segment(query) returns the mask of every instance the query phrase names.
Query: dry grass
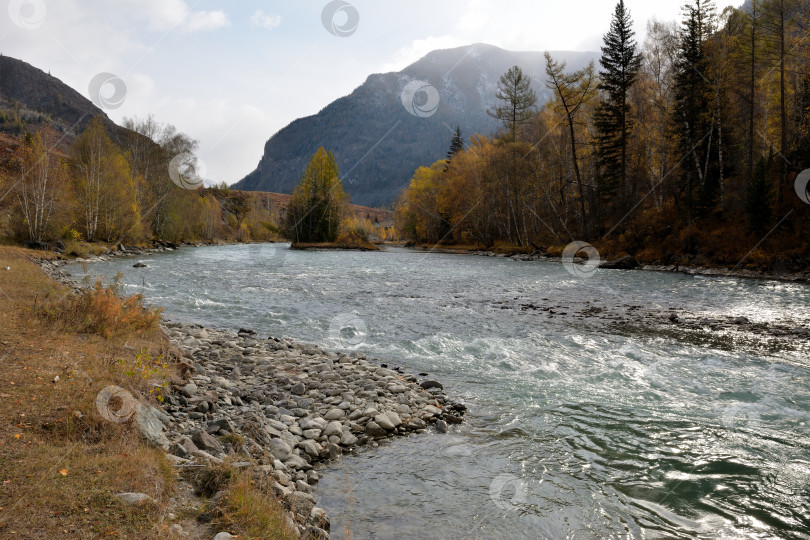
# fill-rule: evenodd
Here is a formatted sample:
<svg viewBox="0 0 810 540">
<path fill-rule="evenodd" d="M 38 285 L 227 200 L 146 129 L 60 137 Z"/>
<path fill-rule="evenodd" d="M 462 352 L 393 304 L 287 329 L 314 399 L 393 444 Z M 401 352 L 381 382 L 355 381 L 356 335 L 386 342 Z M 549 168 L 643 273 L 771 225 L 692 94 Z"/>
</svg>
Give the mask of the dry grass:
<svg viewBox="0 0 810 540">
<path fill-rule="evenodd" d="M 167 516 L 178 493 L 177 475 L 162 451 L 149 446 L 140 439 L 132 421 L 116 423 L 103 419 L 94 404 L 99 391 L 110 384 L 122 387 L 144 402 L 155 397 L 176 374 L 172 365 L 179 355 L 156 325 L 157 313 L 144 309 L 139 300 L 119 300 L 109 287 L 98 287 L 78 297 L 46 276 L 29 258 L 50 255 L 18 248 L 0 247 L 0 538 L 41 539 L 92 539 L 99 538 L 174 539 Z M 249 538 L 292 538 L 283 526 L 283 513 L 276 501 L 251 484 L 226 478 L 219 481 L 229 494 L 222 512 L 221 523 Z M 194 520 L 202 510 L 176 510 L 179 524 L 194 537 L 211 538 L 214 533 Z M 120 492 L 144 492 L 157 502 L 138 507 L 127 506 L 114 495 Z"/>
<path fill-rule="evenodd" d="M 279 502 L 271 495 L 257 488 L 251 481 L 247 474 L 240 472 L 233 475 L 224 490 L 226 495 L 218 502 L 215 511 L 216 516 L 215 522 L 220 530 L 228 530 L 240 538 L 262 540 L 292 540 L 297 537 L 285 526 L 283 508 Z"/>
<path fill-rule="evenodd" d="M 141 442 L 131 422 L 117 424 L 103 420 L 94 405 L 98 391 L 110 384 L 120 385 L 135 394 L 170 375 L 168 368 L 152 372 L 147 379 L 125 367 L 137 363 L 138 351 L 148 351 L 151 357 L 166 356 L 171 348 L 163 335 L 154 330 L 108 339 L 98 335 L 68 331 L 40 316 L 43 305 L 65 301 L 68 291 L 48 278 L 28 257 L 42 254 L 6 247 L 0 248 L 0 267 L 11 266 L 11 271 L 0 270 L 0 414 L 0 538 L 169 538 L 161 513 L 174 489 L 174 474 L 163 453 Z M 157 501 L 159 506 L 126 507 L 113 494 L 126 491 L 145 492 Z"/>
</svg>

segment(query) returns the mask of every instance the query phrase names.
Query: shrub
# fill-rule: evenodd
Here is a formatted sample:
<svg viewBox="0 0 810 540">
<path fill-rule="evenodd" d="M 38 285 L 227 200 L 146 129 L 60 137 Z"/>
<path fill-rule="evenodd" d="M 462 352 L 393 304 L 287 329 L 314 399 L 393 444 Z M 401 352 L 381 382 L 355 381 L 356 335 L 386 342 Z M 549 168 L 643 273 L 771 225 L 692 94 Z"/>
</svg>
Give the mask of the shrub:
<svg viewBox="0 0 810 540">
<path fill-rule="evenodd" d="M 43 316 L 61 324 L 66 328 L 77 332 L 97 334 L 107 338 L 124 333 L 140 333 L 156 329 L 160 318 L 161 308 L 144 307 L 142 295 L 133 295 L 122 299 L 119 295 L 121 290 L 120 281 L 122 276 L 120 272 L 106 287 L 99 278 L 93 286 L 85 289 L 77 295 L 71 295 L 54 304 L 46 305 L 43 309 Z"/>
</svg>

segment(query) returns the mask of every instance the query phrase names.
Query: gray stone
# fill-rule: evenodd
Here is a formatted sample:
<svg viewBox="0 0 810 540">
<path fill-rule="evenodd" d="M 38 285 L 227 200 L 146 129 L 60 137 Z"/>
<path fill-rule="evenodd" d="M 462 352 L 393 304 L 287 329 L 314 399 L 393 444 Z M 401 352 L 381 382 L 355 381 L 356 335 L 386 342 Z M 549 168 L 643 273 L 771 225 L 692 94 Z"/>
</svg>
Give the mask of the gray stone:
<svg viewBox="0 0 810 540">
<path fill-rule="evenodd" d="M 146 494 L 142 493 L 128 492 L 121 493 L 117 493 L 116 497 L 123 501 L 125 504 L 132 505 L 152 504 L 156 504 L 156 501 Z"/>
<path fill-rule="evenodd" d="M 424 429 L 426 426 L 426 422 L 419 418 L 414 417 L 408 420 L 407 424 L 407 428 L 415 430 L 418 429 Z"/>
<path fill-rule="evenodd" d="M 230 540 L 234 538 L 230 533 L 226 532 L 219 532 L 214 536 L 213 540 Z"/>
<path fill-rule="evenodd" d="M 310 464 L 300 457 L 296 455 L 290 455 L 285 461 L 285 465 L 289 468 L 299 470 L 308 470 L 312 468 Z"/>
<path fill-rule="evenodd" d="M 217 425 L 220 429 L 224 429 L 232 433 L 236 430 L 230 420 L 226 418 L 222 418 L 211 421 L 208 426 L 212 426 Z"/>
<path fill-rule="evenodd" d="M 348 432 L 343 432 L 340 443 L 345 446 L 351 446 L 356 444 L 358 440 L 352 433 Z"/>
<path fill-rule="evenodd" d="M 272 439 L 267 442 L 267 448 L 275 458 L 284 461 L 291 455 L 292 451 L 288 443 L 281 439 Z"/>
<path fill-rule="evenodd" d="M 153 445 L 164 449 L 168 449 L 170 442 L 164 433 L 164 425 L 153 407 L 141 404 L 140 402 L 136 402 L 135 408 L 136 412 L 135 417 L 135 422 L 142 437 Z"/>
<path fill-rule="evenodd" d="M 443 390 L 443 385 L 437 381 L 431 380 L 425 380 L 420 383 L 420 387 L 426 390 L 433 388 L 438 388 L 439 390 Z"/>
<path fill-rule="evenodd" d="M 187 398 L 193 397 L 197 393 L 198 389 L 197 385 L 193 382 L 190 382 L 180 388 L 180 392 Z"/>
<path fill-rule="evenodd" d="M 295 395 L 304 395 L 306 392 L 306 388 L 302 381 L 298 383 L 294 385 L 293 385 L 291 389 L 290 390 L 291 393 Z"/>
<path fill-rule="evenodd" d="M 317 429 L 321 430 L 326 427 L 327 422 L 324 419 L 316 417 L 306 417 L 298 420 L 299 427 L 304 430 Z"/>
<path fill-rule="evenodd" d="M 392 412 L 387 412 L 386 415 L 391 423 L 395 428 L 403 423 L 401 419 L 396 413 Z"/>
<path fill-rule="evenodd" d="M 341 435 L 342 431 L 342 426 L 341 422 L 337 421 L 333 421 L 328 423 L 326 427 L 323 431 L 321 435 L 327 437 L 334 435 Z"/>
<path fill-rule="evenodd" d="M 393 430 L 395 427 L 387 414 L 379 414 L 374 417 L 374 422 L 379 426 L 386 430 Z"/>
<path fill-rule="evenodd" d="M 196 430 L 192 435 L 192 440 L 198 449 L 220 453 L 224 453 L 224 449 L 221 443 L 214 437 L 205 431 L 201 430 Z"/>
<path fill-rule="evenodd" d="M 307 454 L 314 457 L 319 455 L 322 448 L 318 443 L 312 440 L 304 440 L 297 445 L 304 450 Z"/>
<path fill-rule="evenodd" d="M 307 439 L 317 440 L 320 436 L 322 431 L 321 429 L 310 429 L 303 431 L 302 436 Z"/>
<path fill-rule="evenodd" d="M 340 420 L 345 416 L 345 412 L 338 408 L 333 408 L 324 415 L 324 419 L 328 421 Z"/>
<path fill-rule="evenodd" d="M 449 429 L 447 423 L 443 420 L 438 420 L 436 423 L 436 428 L 439 433 L 447 433 Z"/>
<path fill-rule="evenodd" d="M 370 421 L 366 426 L 365 431 L 366 434 L 372 437 L 379 437 L 387 435 L 387 431 L 374 421 Z"/>
</svg>

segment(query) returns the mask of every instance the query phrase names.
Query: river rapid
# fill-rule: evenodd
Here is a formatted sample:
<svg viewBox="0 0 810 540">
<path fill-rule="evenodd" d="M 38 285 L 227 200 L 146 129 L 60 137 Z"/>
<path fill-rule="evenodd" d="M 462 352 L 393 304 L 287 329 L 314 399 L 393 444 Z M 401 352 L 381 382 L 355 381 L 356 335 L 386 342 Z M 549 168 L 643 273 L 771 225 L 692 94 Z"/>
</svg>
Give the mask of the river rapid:
<svg viewBox="0 0 810 540">
<path fill-rule="evenodd" d="M 287 337 L 333 349 L 360 353 L 443 382 L 447 395 L 468 405 L 466 420 L 446 434 L 431 432 L 367 447 L 328 466 L 313 495 L 331 515 L 333 537 L 376 538 L 810 538 L 810 332 L 810 287 L 801 284 L 638 271 L 599 270 L 587 277 L 574 277 L 558 262 L 523 262 L 502 258 L 426 253 L 397 248 L 378 253 L 290 251 L 284 243 L 196 248 L 66 267 L 78 279 L 85 273 L 110 277 L 121 271 L 127 293 L 142 293 L 170 319 L 224 328 L 252 328 L 264 336 Z M 131 267 L 141 259 L 147 268 Z"/>
</svg>

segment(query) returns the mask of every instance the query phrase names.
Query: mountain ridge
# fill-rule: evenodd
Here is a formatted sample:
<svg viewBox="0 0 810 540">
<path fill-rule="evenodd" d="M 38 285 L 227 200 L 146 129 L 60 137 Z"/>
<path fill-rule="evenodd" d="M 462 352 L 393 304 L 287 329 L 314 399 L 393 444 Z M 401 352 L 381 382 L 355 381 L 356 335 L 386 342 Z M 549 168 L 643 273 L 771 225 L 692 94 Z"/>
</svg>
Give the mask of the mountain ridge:
<svg viewBox="0 0 810 540">
<path fill-rule="evenodd" d="M 466 139 L 474 133 L 490 134 L 498 128 L 498 122 L 487 115 L 486 110 L 495 104 L 495 92 L 498 79 L 511 65 L 519 65 L 531 79 L 541 105 L 551 95 L 545 86 L 545 68 L 544 51 L 508 51 L 489 44 L 475 44 L 455 48 L 434 50 L 398 72 L 374 73 L 350 93 L 328 104 L 315 114 L 294 120 L 275 134 L 265 143 L 264 152 L 255 170 L 232 186 L 237 189 L 290 193 L 299 180 L 309 158 L 320 145 L 333 151 L 343 178 L 345 189 L 355 203 L 367 206 L 390 205 L 400 190 L 406 186 L 415 169 L 444 157 L 454 128 L 459 124 Z M 402 102 L 402 91 L 413 81 L 424 81 L 434 88 L 439 100 L 435 109 L 423 110 L 419 109 L 431 105 L 429 93 L 417 93 L 413 101 L 418 107 L 409 112 Z M 555 58 L 568 62 L 569 69 L 577 69 L 598 58 L 596 52 L 550 51 Z"/>
</svg>

